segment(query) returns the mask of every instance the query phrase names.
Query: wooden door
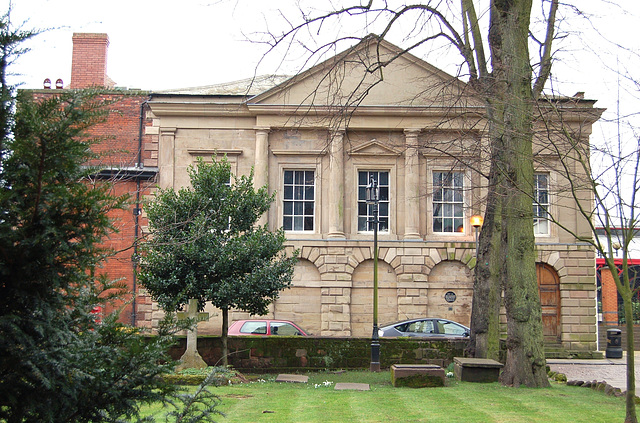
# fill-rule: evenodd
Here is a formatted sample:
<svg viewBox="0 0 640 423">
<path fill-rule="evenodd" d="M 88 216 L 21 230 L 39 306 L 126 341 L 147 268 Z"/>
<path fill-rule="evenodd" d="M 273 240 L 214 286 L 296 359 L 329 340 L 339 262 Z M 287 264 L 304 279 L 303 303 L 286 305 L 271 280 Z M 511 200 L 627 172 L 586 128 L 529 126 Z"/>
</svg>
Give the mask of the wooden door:
<svg viewBox="0 0 640 423">
<path fill-rule="evenodd" d="M 544 339 L 545 343 L 559 343 L 561 339 L 560 312 L 561 312 L 559 278 L 555 270 L 550 266 L 539 262 L 536 266 L 539 291 L 542 309 L 542 318 Z"/>
</svg>

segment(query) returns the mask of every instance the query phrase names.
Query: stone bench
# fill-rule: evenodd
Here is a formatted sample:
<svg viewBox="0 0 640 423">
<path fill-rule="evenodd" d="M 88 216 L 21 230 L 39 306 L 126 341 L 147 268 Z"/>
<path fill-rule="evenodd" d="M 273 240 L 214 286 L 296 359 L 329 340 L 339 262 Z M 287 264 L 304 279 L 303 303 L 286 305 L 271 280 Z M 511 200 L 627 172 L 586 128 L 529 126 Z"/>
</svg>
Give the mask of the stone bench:
<svg viewBox="0 0 640 423">
<path fill-rule="evenodd" d="M 391 365 L 391 371 L 392 385 L 395 387 L 412 387 L 416 388 L 427 387 L 439 387 L 444 386 L 445 376 L 445 372 L 442 367 L 435 365 L 398 364 Z"/>
<path fill-rule="evenodd" d="M 491 359 L 454 357 L 454 372 L 457 379 L 461 381 L 486 383 L 491 382 L 497 382 L 499 377 L 500 371 L 504 364 Z"/>
</svg>

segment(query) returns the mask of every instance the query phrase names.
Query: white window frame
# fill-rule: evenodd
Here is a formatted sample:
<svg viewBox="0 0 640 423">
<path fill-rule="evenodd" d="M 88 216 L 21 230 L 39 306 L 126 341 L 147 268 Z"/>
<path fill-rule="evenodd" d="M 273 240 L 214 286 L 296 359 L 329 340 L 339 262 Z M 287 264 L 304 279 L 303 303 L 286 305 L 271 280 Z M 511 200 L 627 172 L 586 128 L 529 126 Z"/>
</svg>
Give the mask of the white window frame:
<svg viewBox="0 0 640 423">
<path fill-rule="evenodd" d="M 470 187 L 470 180 L 467 174 L 464 170 L 448 168 L 448 169 L 436 169 L 430 169 L 431 190 L 430 207 L 431 213 L 428 232 L 439 235 L 456 236 L 465 236 L 467 227 L 467 209 L 466 192 Z M 442 198 L 444 200 L 436 202 L 437 197 L 436 192 L 437 186 L 435 179 L 436 173 L 449 174 L 460 174 L 462 178 L 461 197 L 460 201 L 445 201 L 444 195 Z M 459 220 L 459 227 L 462 231 L 435 231 L 435 222 L 436 218 L 447 219 L 453 219 L 452 223 L 455 224 L 451 227 L 455 227 L 456 220 Z M 451 205 L 455 210 L 455 205 L 460 205 L 462 212 L 462 217 L 457 217 L 454 215 L 455 211 L 448 216 L 436 216 L 436 203 L 444 205 Z M 455 192 L 454 190 L 452 200 L 455 200 Z M 445 225 L 443 220 L 442 228 L 444 229 Z"/>
<path fill-rule="evenodd" d="M 550 213 L 551 199 L 550 191 L 551 179 L 551 175 L 546 172 L 534 172 L 533 191 L 533 199 L 532 203 L 533 211 L 533 215 L 534 235 L 537 237 L 550 236 L 551 234 L 550 221 L 548 217 Z M 545 196 L 541 197 L 540 189 L 541 185 L 539 179 L 540 175 L 546 177 L 546 188 Z M 539 201 L 547 199 L 545 201 Z"/>
<path fill-rule="evenodd" d="M 318 171 L 316 168 L 304 167 L 299 168 L 295 167 L 283 167 L 281 174 L 281 185 L 282 189 L 281 202 L 281 216 L 280 216 L 283 229 L 288 233 L 318 233 L 319 220 L 317 216 L 318 194 L 318 189 L 317 185 L 318 177 Z M 303 180 L 306 176 L 306 172 L 313 172 L 313 183 L 312 187 L 313 195 L 313 213 L 310 215 L 304 213 L 305 202 L 311 202 L 305 198 L 307 194 L 305 188 L 306 182 L 299 186 L 295 184 L 296 173 L 304 172 Z M 296 187 L 301 188 L 303 195 L 303 199 L 298 199 L 294 198 L 290 199 L 286 198 L 287 192 L 287 185 L 285 182 L 286 172 L 294 172 L 293 177 L 294 184 L 292 186 L 293 193 L 295 198 Z M 292 210 L 293 214 L 285 214 L 286 207 L 284 202 L 291 201 L 294 203 L 291 207 L 295 208 L 295 201 L 302 202 L 303 211 L 303 215 L 296 215 L 294 210 Z M 292 220 L 292 229 L 285 228 L 285 219 L 288 217 L 295 218 L 295 216 L 302 216 L 303 229 L 295 229 L 295 224 Z M 304 230 L 304 220 L 310 216 L 313 220 L 313 229 Z"/>
<path fill-rule="evenodd" d="M 373 233 L 373 228 L 372 223 L 368 221 L 373 219 L 373 204 L 366 204 L 366 195 L 364 190 L 369 183 L 370 177 L 370 173 L 377 173 L 377 180 L 380 194 L 380 200 L 378 204 L 378 219 L 380 220 L 381 217 L 386 218 L 386 228 L 382 225 L 379 226 L 378 233 L 388 234 L 390 232 L 391 218 L 391 171 L 388 169 L 367 169 L 361 168 L 357 169 L 356 178 L 356 225 L 358 233 Z M 360 218 L 364 216 L 367 220 L 367 230 L 360 230 Z M 367 181 L 365 185 L 361 185 L 360 176 L 361 173 L 367 173 Z M 386 185 L 380 185 L 380 173 L 386 173 Z M 360 206 L 366 207 L 366 215 L 360 214 Z M 384 193 L 386 187 L 386 199 L 382 200 Z M 386 207 L 386 215 L 380 212 Z"/>
</svg>

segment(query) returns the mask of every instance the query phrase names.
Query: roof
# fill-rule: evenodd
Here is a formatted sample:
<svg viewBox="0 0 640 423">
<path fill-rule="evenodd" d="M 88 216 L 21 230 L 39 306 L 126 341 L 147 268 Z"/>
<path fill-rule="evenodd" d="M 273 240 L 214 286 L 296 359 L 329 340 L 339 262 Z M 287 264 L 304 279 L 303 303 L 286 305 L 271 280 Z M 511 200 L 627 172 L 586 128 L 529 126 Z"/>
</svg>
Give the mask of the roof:
<svg viewBox="0 0 640 423">
<path fill-rule="evenodd" d="M 288 75 L 262 75 L 250 78 L 218 84 L 202 86 L 173 89 L 154 91 L 154 93 L 159 94 L 188 95 L 205 95 L 238 96 L 254 96 L 269 90 L 292 77 Z"/>
</svg>

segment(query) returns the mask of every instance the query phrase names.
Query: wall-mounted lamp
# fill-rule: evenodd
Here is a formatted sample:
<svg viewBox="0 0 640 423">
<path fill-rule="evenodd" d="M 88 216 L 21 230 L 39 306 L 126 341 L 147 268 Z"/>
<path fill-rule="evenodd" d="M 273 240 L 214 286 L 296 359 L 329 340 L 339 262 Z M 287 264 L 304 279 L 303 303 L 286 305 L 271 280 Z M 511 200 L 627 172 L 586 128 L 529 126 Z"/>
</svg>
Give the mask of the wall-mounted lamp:
<svg viewBox="0 0 640 423">
<path fill-rule="evenodd" d="M 483 217 L 480 215 L 474 215 L 470 217 L 470 224 L 475 228 L 476 256 L 477 258 L 478 254 L 478 235 L 479 229 L 483 224 Z"/>
</svg>

